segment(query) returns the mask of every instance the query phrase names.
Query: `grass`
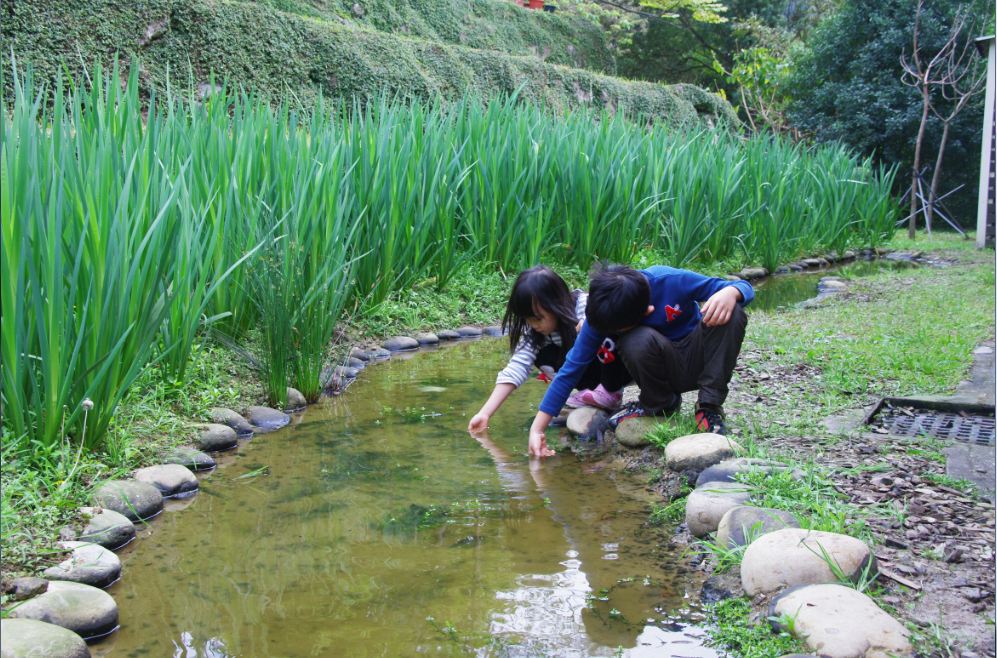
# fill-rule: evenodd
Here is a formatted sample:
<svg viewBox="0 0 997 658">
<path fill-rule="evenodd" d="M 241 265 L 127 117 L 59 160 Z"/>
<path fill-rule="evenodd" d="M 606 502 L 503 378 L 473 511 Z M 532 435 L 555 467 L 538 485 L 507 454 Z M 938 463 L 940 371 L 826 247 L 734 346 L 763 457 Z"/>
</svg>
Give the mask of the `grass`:
<svg viewBox="0 0 997 658">
<path fill-rule="evenodd" d="M 647 434 L 647 440 L 654 446 L 662 450 L 674 439 L 698 432 L 694 415 L 678 413 L 673 416 L 661 419 Z"/>
<path fill-rule="evenodd" d="M 711 627 L 709 644 L 739 658 L 769 658 L 794 653 L 805 653 L 806 649 L 804 645 L 787 633 L 774 631 L 768 623 L 756 623 L 752 621 L 752 609 L 750 601 L 745 598 L 731 598 L 712 605 L 707 608 L 707 614 Z"/>
</svg>

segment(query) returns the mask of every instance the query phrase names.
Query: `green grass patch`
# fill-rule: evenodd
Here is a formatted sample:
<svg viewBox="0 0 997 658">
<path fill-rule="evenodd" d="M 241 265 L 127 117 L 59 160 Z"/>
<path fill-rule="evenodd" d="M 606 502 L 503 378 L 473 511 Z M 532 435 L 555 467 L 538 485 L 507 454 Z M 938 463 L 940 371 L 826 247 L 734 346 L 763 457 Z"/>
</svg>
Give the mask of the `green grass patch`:
<svg viewBox="0 0 997 658">
<path fill-rule="evenodd" d="M 670 417 L 662 418 L 646 435 L 647 440 L 654 446 L 662 450 L 674 439 L 699 432 L 693 415 L 679 413 Z"/>
<path fill-rule="evenodd" d="M 733 598 L 722 601 L 707 608 L 708 620 L 712 627 L 710 635 L 710 644 L 740 658 L 769 658 L 794 653 L 806 653 L 805 646 L 787 633 L 774 631 L 768 623 L 754 623 L 751 619 L 751 603 L 745 598 Z"/>
</svg>

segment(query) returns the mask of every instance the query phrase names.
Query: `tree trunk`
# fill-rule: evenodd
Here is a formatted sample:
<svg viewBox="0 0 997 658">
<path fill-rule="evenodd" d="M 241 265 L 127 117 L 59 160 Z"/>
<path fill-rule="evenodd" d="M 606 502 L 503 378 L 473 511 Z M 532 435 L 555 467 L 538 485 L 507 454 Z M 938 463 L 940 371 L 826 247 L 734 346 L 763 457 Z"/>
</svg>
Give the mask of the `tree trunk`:
<svg viewBox="0 0 997 658">
<path fill-rule="evenodd" d="M 926 216 L 926 231 L 930 236 L 934 202 L 937 196 L 937 190 L 941 172 L 944 153 L 946 147 L 948 134 L 950 125 L 949 121 L 945 121 L 943 125 L 943 132 L 935 164 L 929 193 Z"/>
<path fill-rule="evenodd" d="M 910 212 L 908 228 L 908 236 L 911 240 L 915 238 L 917 205 L 918 204 L 917 191 L 918 174 L 920 165 L 921 148 L 926 128 L 926 124 L 929 110 L 929 100 L 927 91 L 922 92 L 923 100 L 923 107 L 922 116 L 916 141 L 910 192 L 911 196 L 910 205 Z"/>
</svg>

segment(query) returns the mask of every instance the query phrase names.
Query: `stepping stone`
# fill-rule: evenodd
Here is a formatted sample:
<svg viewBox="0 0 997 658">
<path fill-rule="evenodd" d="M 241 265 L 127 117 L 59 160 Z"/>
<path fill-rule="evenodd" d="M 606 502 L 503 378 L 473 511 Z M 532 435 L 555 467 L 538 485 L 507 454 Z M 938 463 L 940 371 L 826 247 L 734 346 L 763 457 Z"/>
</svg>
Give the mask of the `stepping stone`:
<svg viewBox="0 0 997 658">
<path fill-rule="evenodd" d="M 483 332 L 480 328 L 471 326 L 463 326 L 456 330 L 461 338 L 474 338 L 481 337 Z"/>
<path fill-rule="evenodd" d="M 15 578 L 11 583 L 4 585 L 4 593 L 9 594 L 16 601 L 22 601 L 44 593 L 48 589 L 49 581 L 44 579 L 32 576 Z"/>
<path fill-rule="evenodd" d="M 161 512 L 163 507 L 163 497 L 157 488 L 149 484 L 133 480 L 113 480 L 104 483 L 95 491 L 92 498 L 96 506 L 109 509 L 118 512 L 134 523 L 134 522 L 151 518 Z"/>
<path fill-rule="evenodd" d="M 373 361 L 383 361 L 391 358 L 391 353 L 389 350 L 379 347 L 369 349 L 366 353 L 368 357 L 368 362 Z"/>
<path fill-rule="evenodd" d="M 51 581 L 46 592 L 22 603 L 8 613 L 10 617 L 18 619 L 30 619 L 55 624 L 76 633 L 85 640 L 97 638 L 108 634 L 118 627 L 118 609 L 112 597 L 102 590 L 92 586 L 68 581 Z"/>
<path fill-rule="evenodd" d="M 367 364 L 366 361 L 360 359 L 352 356 L 347 359 L 345 366 L 346 369 L 351 369 L 357 373 L 365 368 Z"/>
<path fill-rule="evenodd" d="M 748 506 L 737 506 L 727 511 L 721 519 L 717 527 L 716 544 L 726 548 L 733 548 L 746 545 L 764 534 L 785 528 L 798 528 L 799 526 L 794 515 L 788 511 Z"/>
<path fill-rule="evenodd" d="M 115 550 L 124 546 L 129 543 L 135 538 L 136 532 L 134 525 L 127 517 L 113 510 L 93 507 L 82 507 L 79 511 L 91 517 L 79 537 L 80 541 L 92 542 L 111 550 Z"/>
<path fill-rule="evenodd" d="M 333 376 L 338 378 L 343 381 L 350 381 L 355 379 L 359 374 L 360 370 L 349 366 L 336 366 L 333 370 Z"/>
<path fill-rule="evenodd" d="M 768 275 L 768 270 L 763 267 L 748 267 L 743 269 L 738 273 L 741 279 L 750 280 L 762 278 Z"/>
<path fill-rule="evenodd" d="M 0 651 L 2 658 L 42 657 L 47 658 L 90 658 L 91 654 L 84 640 L 72 631 L 57 625 L 32 619 L 9 618 L 0 620 L 0 637 L 2 637 L 2 647 Z"/>
<path fill-rule="evenodd" d="M 228 450 L 234 448 L 238 443 L 238 435 L 236 430 L 227 425 L 211 423 L 197 425 L 200 431 L 198 439 L 198 444 L 202 451 L 211 452 Z"/>
<path fill-rule="evenodd" d="M 440 342 L 440 338 L 434 333 L 426 332 L 416 334 L 415 338 L 419 345 L 435 345 Z"/>
<path fill-rule="evenodd" d="M 609 416 L 604 410 L 591 407 L 582 407 L 573 410 L 568 414 L 566 424 L 569 431 L 581 438 L 586 439 L 595 438 L 605 427 L 608 420 Z"/>
<path fill-rule="evenodd" d="M 795 619 L 791 628 L 786 628 L 822 658 L 864 658 L 911 657 L 913 653 L 907 629 L 898 621 L 877 606 L 870 597 L 852 588 L 837 584 L 821 584 L 793 588 L 782 593 L 773 600 L 770 607 L 772 618 L 778 619 L 784 614 Z"/>
<path fill-rule="evenodd" d="M 441 341 L 448 341 L 457 340 L 462 336 L 459 332 L 455 330 L 442 330 L 436 333 Z"/>
<path fill-rule="evenodd" d="M 265 431 L 263 432 L 273 431 L 284 427 L 290 423 L 290 415 L 272 408 L 261 406 L 249 406 L 246 411 L 246 416 L 250 423 L 254 428 L 256 432 Z"/>
<path fill-rule="evenodd" d="M 420 343 L 414 338 L 406 336 L 395 336 L 384 341 L 383 347 L 391 352 L 406 351 L 418 349 Z"/>
<path fill-rule="evenodd" d="M 818 293 L 834 293 L 844 291 L 848 289 L 847 283 L 843 280 L 837 277 L 824 277 L 818 281 L 817 287 Z"/>
<path fill-rule="evenodd" d="M 196 478 L 187 467 L 177 464 L 163 464 L 139 469 L 133 475 L 135 480 L 152 485 L 166 498 L 195 493 L 198 489 L 198 482 Z"/>
<path fill-rule="evenodd" d="M 501 326 L 488 326 L 483 329 L 483 334 L 490 337 L 501 337 L 505 335 Z"/>
<path fill-rule="evenodd" d="M 620 423 L 614 431 L 614 434 L 617 442 L 624 446 L 636 449 L 641 448 L 650 444 L 649 440 L 646 437 L 647 433 L 659 424 L 659 420 L 649 417 L 635 417 L 624 420 Z"/>
<path fill-rule="evenodd" d="M 211 423 L 224 425 L 233 429 L 240 438 L 247 438 L 252 436 L 254 429 L 250 423 L 242 416 L 230 409 L 224 408 L 212 408 L 209 412 L 209 418 Z"/>
<path fill-rule="evenodd" d="M 774 270 L 774 274 L 780 275 L 783 274 L 787 274 L 792 271 L 789 266 L 783 265 L 778 267 Z"/>
<path fill-rule="evenodd" d="M 365 362 L 369 361 L 370 357 L 367 351 L 359 347 L 355 347 L 350 350 L 349 356 L 351 359 L 355 359 L 360 361 Z"/>
<path fill-rule="evenodd" d="M 767 473 L 779 472 L 790 468 L 785 464 L 769 460 L 750 458 L 736 458 L 732 459 L 726 459 L 703 470 L 699 475 L 696 481 L 696 487 L 712 482 L 734 482 L 738 474 L 750 471 L 761 471 Z"/>
<path fill-rule="evenodd" d="M 789 269 L 793 272 L 800 272 L 805 270 L 806 266 L 801 263 L 792 263 L 788 265 Z"/>
<path fill-rule="evenodd" d="M 830 583 L 837 583 L 838 579 L 824 558 L 822 550 L 836 563 L 847 579 L 856 580 L 868 566 L 870 573 L 875 573 L 875 560 L 868 546 L 860 540 L 846 535 L 813 530 L 786 528 L 763 535 L 748 546 L 742 559 L 741 576 L 744 589 L 749 596 L 773 592 L 791 586 Z"/>
<path fill-rule="evenodd" d="M 689 494 L 686 503 L 686 522 L 691 534 L 697 537 L 703 537 L 717 529 L 721 519 L 732 508 L 745 504 L 750 498 L 751 489 L 743 484 L 727 482 L 714 482 L 693 491 Z"/>
<path fill-rule="evenodd" d="M 177 447 L 168 453 L 163 459 L 164 463 L 171 464 L 179 464 L 195 472 L 211 470 L 216 467 L 216 462 L 212 457 L 204 452 L 188 447 Z"/>
<path fill-rule="evenodd" d="M 307 405 L 307 401 L 304 395 L 298 390 L 292 387 L 287 387 L 286 394 L 287 399 L 285 407 L 287 412 L 303 410 Z"/>
<path fill-rule="evenodd" d="M 666 466 L 670 469 L 679 473 L 690 471 L 698 473 L 707 468 L 723 460 L 734 456 L 741 448 L 737 442 L 725 436 L 712 433 L 698 433 L 677 438 L 668 443 L 665 449 Z"/>
<path fill-rule="evenodd" d="M 59 546 L 72 551 L 70 557 L 57 565 L 46 569 L 43 574 L 51 580 L 70 581 L 84 584 L 99 588 L 104 588 L 117 581 L 120 576 L 122 566 L 118 556 L 109 550 L 97 544 L 78 541 L 59 542 Z"/>
</svg>

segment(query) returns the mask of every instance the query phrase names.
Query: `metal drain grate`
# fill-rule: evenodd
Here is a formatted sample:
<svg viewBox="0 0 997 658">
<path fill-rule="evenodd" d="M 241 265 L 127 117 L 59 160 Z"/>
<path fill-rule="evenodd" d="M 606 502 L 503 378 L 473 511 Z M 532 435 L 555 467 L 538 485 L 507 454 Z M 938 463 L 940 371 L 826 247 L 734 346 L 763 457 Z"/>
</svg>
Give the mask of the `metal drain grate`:
<svg viewBox="0 0 997 658">
<path fill-rule="evenodd" d="M 987 446 L 995 446 L 995 417 L 984 416 L 916 408 L 892 407 L 885 407 L 878 416 L 879 423 L 891 434 L 909 436 L 928 436 Z"/>
</svg>

